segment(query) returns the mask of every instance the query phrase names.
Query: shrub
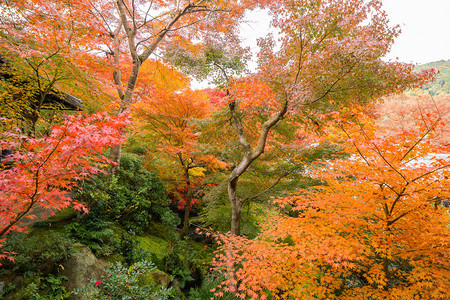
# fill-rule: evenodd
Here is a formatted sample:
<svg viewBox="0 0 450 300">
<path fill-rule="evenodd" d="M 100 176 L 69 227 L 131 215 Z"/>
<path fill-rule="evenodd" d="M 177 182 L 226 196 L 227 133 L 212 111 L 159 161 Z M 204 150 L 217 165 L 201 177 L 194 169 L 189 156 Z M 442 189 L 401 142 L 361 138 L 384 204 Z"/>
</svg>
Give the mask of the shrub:
<svg viewBox="0 0 450 300">
<path fill-rule="evenodd" d="M 163 271 L 170 274 L 175 277 L 179 280 L 179 284 L 182 289 L 185 287 L 186 283 L 194 280 L 195 279 L 191 276 L 195 268 L 194 259 L 195 254 L 195 250 L 190 246 L 186 240 L 180 239 L 179 235 L 173 232 L 169 232 L 168 235 L 169 241 L 169 245 L 166 251 L 167 253 L 162 260 L 162 267 Z"/>
<path fill-rule="evenodd" d="M 34 295 L 36 300 L 47 300 L 54 299 L 61 300 L 69 298 L 71 294 L 70 292 L 66 291 L 66 287 L 63 285 L 63 281 L 67 281 L 69 279 L 65 276 L 57 276 L 50 274 L 44 278 L 44 281 L 39 288 L 47 290 L 46 295 L 44 296 Z"/>
<path fill-rule="evenodd" d="M 95 177 L 89 181 L 85 181 L 82 190 L 78 190 L 75 197 L 80 201 L 88 203 L 90 214 L 99 218 L 117 221 L 127 229 L 137 233 L 141 233 L 147 228 L 152 215 L 160 217 L 157 208 L 167 206 L 166 191 L 161 180 L 151 173 L 142 168 L 142 163 L 140 158 L 136 155 L 124 154 L 121 160 L 121 167 L 117 175 L 112 179 L 108 176 L 103 174 Z"/>
<path fill-rule="evenodd" d="M 119 245 L 119 239 L 112 229 L 108 228 L 109 223 L 95 217 L 96 216 L 88 215 L 84 218 L 82 223 L 77 222 L 73 223 L 68 226 L 71 236 L 81 243 L 87 245 L 94 253 L 98 257 L 102 257 L 110 255 L 118 249 Z"/>
<path fill-rule="evenodd" d="M 216 277 L 212 274 L 209 274 L 202 283 L 200 287 L 190 289 L 188 300 L 194 300 L 215 299 L 215 290 L 219 284 L 223 281 L 223 277 Z M 219 299 L 225 300 L 229 300 L 238 299 L 230 293 L 226 293 Z"/>
<path fill-rule="evenodd" d="M 46 270 L 49 272 L 58 264 L 71 256 L 73 252 L 73 240 L 69 238 L 64 234 L 51 231 L 46 231 L 45 234 L 33 235 L 29 235 L 22 233 L 13 232 L 9 234 L 7 243 L 3 249 L 4 251 L 17 253 L 15 256 L 15 262 L 4 261 L 3 269 L 22 273 L 34 273 L 39 272 L 39 266 L 46 265 L 49 270 Z"/>
<path fill-rule="evenodd" d="M 122 234 L 121 238 L 120 247 L 121 254 L 123 255 L 127 264 L 130 265 L 136 262 L 137 251 L 136 247 L 140 243 L 133 238 L 134 233 L 129 231 L 130 235 Z"/>
<path fill-rule="evenodd" d="M 162 300 L 169 299 L 169 298 L 173 290 L 156 286 L 154 283 L 141 279 L 157 268 L 150 262 L 146 261 L 141 261 L 127 268 L 120 262 L 116 262 L 108 266 L 106 270 L 106 276 L 99 279 L 91 279 L 92 290 L 85 289 L 77 291 L 73 293 L 82 295 L 88 299 L 96 299 L 100 300 L 107 299 L 131 299 L 142 300 L 155 299 Z"/>
</svg>

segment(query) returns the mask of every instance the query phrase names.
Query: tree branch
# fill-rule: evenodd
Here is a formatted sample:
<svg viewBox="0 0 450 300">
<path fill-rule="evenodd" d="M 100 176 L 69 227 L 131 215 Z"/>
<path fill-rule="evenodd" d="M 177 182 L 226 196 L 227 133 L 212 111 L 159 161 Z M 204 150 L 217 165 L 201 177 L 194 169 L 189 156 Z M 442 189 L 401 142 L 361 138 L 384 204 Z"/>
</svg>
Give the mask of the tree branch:
<svg viewBox="0 0 450 300">
<path fill-rule="evenodd" d="M 283 174 L 277 178 L 277 180 L 270 186 L 261 192 L 253 196 L 249 196 L 244 199 L 240 201 L 242 205 L 243 204 L 247 201 L 252 200 L 253 200 L 257 198 L 266 193 L 276 186 L 281 180 L 281 179 L 285 177 L 290 173 L 285 173 Z"/>
</svg>

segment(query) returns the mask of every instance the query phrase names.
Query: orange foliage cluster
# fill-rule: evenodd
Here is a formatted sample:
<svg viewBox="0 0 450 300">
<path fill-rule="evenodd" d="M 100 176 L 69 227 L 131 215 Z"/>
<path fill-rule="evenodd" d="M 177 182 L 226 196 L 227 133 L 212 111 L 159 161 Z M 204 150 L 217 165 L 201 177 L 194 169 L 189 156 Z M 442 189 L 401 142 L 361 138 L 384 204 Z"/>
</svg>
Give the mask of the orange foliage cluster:
<svg viewBox="0 0 450 300">
<path fill-rule="evenodd" d="M 423 119 L 430 123 L 435 115 L 441 115 L 440 119 L 441 125 L 433 131 L 433 141 L 440 144 L 444 144 L 449 143 L 448 137 L 450 136 L 450 107 L 450 95 L 440 95 L 435 97 L 427 96 L 409 96 L 404 94 L 390 96 L 384 99 L 384 102 L 376 107 L 375 112 L 378 120 L 377 125 L 381 127 L 378 131 L 379 135 L 389 136 L 399 130 L 403 131 L 413 128 L 417 130 L 423 125 Z M 415 117 L 420 115 L 420 119 Z"/>
<path fill-rule="evenodd" d="M 149 130 L 154 133 L 157 133 L 157 138 L 161 146 L 158 148 L 167 152 L 172 156 L 176 156 L 178 153 L 185 154 L 191 151 L 193 146 L 192 142 L 196 139 L 195 125 L 191 122 L 194 120 L 200 120 L 206 118 L 209 113 L 206 98 L 201 91 L 196 91 L 186 90 L 179 92 L 174 92 L 158 90 L 153 92 L 148 98 L 141 102 L 136 103 L 134 106 L 135 115 L 140 128 L 139 130 Z"/>
<path fill-rule="evenodd" d="M 153 167 L 158 171 L 159 176 L 169 182 L 168 188 L 172 190 L 173 199 L 178 205 L 179 209 L 184 209 L 188 201 L 190 206 L 200 202 L 192 194 L 195 186 L 205 177 L 204 171 L 225 168 L 226 164 L 208 152 L 208 146 L 199 141 L 201 134 L 200 123 L 209 118 L 214 110 L 205 92 L 199 90 L 195 91 L 187 88 L 188 78 L 160 63 L 153 63 L 146 67 L 143 79 L 151 79 L 140 84 L 137 90 L 138 100 L 132 107 L 133 127 L 135 136 L 140 136 L 145 141 L 149 141 L 146 155 L 153 156 L 150 160 L 155 161 L 154 157 L 158 157 L 157 162 Z"/>
<path fill-rule="evenodd" d="M 450 198 L 449 173 L 450 157 L 443 155 L 449 152 L 449 144 L 435 143 L 433 134 L 444 127 L 441 110 L 440 115 L 415 115 L 417 127 L 393 131 L 387 136 L 380 136 L 381 128 L 369 120 L 349 122 L 338 122 L 338 131 L 342 134 L 340 140 L 346 143 L 353 154 L 350 159 L 328 162 L 326 168 L 310 170 L 313 175 L 324 183 L 312 189 L 300 190 L 294 194 L 274 201 L 296 217 L 282 215 L 269 219 L 262 232 L 255 241 L 232 235 L 219 235 L 220 251 L 214 261 L 216 269 L 221 270 L 227 279 L 219 286 L 218 296 L 224 291 L 228 291 L 243 299 L 366 299 L 447 299 L 450 282 L 450 230 L 448 226 L 450 219 L 449 210 L 441 205 L 443 200 Z"/>
</svg>

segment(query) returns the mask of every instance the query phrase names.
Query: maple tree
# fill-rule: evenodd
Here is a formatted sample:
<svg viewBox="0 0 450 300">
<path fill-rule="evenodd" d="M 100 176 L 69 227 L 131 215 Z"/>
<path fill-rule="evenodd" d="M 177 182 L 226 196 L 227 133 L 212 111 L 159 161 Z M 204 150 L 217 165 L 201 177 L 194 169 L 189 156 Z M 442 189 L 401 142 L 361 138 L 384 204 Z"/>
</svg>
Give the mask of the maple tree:
<svg viewBox="0 0 450 300">
<path fill-rule="evenodd" d="M 17 1 L 9 5 L 3 4 L 6 12 L 0 16 L 4 21 L 2 27 L 3 37 L 13 37 L 8 41 L 14 41 L 15 46 L 10 43 L 3 43 L 8 51 L 21 55 L 53 53 L 66 57 L 70 61 L 80 66 L 102 81 L 109 96 L 114 89 L 117 93 L 116 109 L 119 114 L 127 110 L 132 101 L 141 66 L 151 55 L 162 56 L 176 45 L 182 45 L 185 51 L 198 51 L 204 42 L 213 43 L 218 40 L 223 44 L 239 48 L 235 34 L 246 10 L 264 6 L 267 2 L 250 0 L 242 1 L 206 1 L 202 0 L 190 1 L 177 0 L 165 1 L 141 1 L 129 0 L 107 1 L 102 0 L 90 1 L 63 1 L 42 0 L 38 1 Z M 119 162 L 121 149 L 119 145 L 112 148 L 110 156 L 113 161 Z M 25 47 L 17 47 L 16 40 Z M 113 167 L 112 172 L 117 168 L 118 164 Z M 108 78 L 112 75 L 112 81 Z"/>
<path fill-rule="evenodd" d="M 204 172 L 208 169 L 212 170 L 225 167 L 225 163 L 222 162 L 213 155 L 208 153 L 203 144 L 199 142 L 198 137 L 200 133 L 198 123 L 208 117 L 211 111 L 208 100 L 202 91 L 193 91 L 188 89 L 171 91 L 167 89 L 159 88 L 147 92 L 144 98 L 133 106 L 133 116 L 137 119 L 134 126 L 136 134 L 151 142 L 147 146 L 150 150 L 149 156 L 159 156 L 157 169 L 161 177 L 175 182 L 175 189 L 186 189 L 184 208 L 185 212 L 181 236 L 186 235 L 188 231 L 190 210 L 193 202 L 193 187 L 199 179 L 205 177 Z M 151 150 L 152 143 L 156 149 Z M 167 162 L 162 164 L 161 159 Z"/>
<path fill-rule="evenodd" d="M 1 149 L 14 149 L 13 159 L 14 163 L 10 168 L 0 170 L 0 196 L 2 200 L 0 204 L 0 241 L 4 243 L 6 234 L 11 231 L 21 231 L 25 229 L 19 225 L 22 218 L 34 218 L 33 209 L 39 207 L 52 211 L 59 210 L 71 206 L 75 209 L 87 211 L 83 205 L 70 197 L 70 191 L 77 186 L 79 181 L 85 179 L 94 174 L 101 172 L 109 161 L 105 156 L 101 155 L 110 145 L 120 143 L 120 132 L 128 125 L 129 121 L 126 115 L 119 117 L 109 117 L 104 111 L 85 118 L 80 114 L 67 117 L 63 124 L 54 127 L 50 135 L 40 138 L 32 138 L 19 134 L 8 132 L 4 133 L 0 145 Z"/>
<path fill-rule="evenodd" d="M 450 95 L 428 96 L 413 96 L 405 94 L 401 94 L 399 95 L 392 95 L 384 99 L 382 104 L 377 106 L 375 112 L 379 124 L 383 129 L 386 135 L 388 135 L 393 131 L 398 130 L 419 129 L 422 124 L 416 115 L 420 115 L 424 118 L 430 118 L 434 116 L 437 111 L 441 111 L 446 112 L 450 110 Z M 442 114 L 442 121 L 445 125 L 438 128 L 440 131 L 435 131 L 433 141 L 436 143 L 443 144 L 447 143 L 448 137 L 450 134 L 450 114 Z"/>
<path fill-rule="evenodd" d="M 267 206 L 271 198 L 287 193 L 293 189 L 297 188 L 299 184 L 307 185 L 312 183 L 305 171 L 319 159 L 333 159 L 341 154 L 340 148 L 327 142 L 301 123 L 286 118 L 283 122 L 271 130 L 264 154 L 252 163 L 239 179 L 239 199 L 242 204 L 243 215 L 241 233 L 252 237 L 258 230 L 256 225 L 259 218 L 265 214 L 261 209 Z M 229 230 L 229 225 L 231 221 L 231 208 L 229 198 L 227 194 L 227 185 L 230 168 L 217 173 L 208 181 L 221 184 L 206 189 L 204 201 L 206 205 L 202 209 L 201 218 L 207 225 L 218 230 Z M 221 159 L 227 162 L 232 168 L 240 163 L 242 156 L 242 149 L 234 131 L 230 129 L 230 116 L 223 108 L 206 127 L 202 133 L 203 137 L 207 136 L 207 142 L 219 152 Z M 246 139 L 254 141 L 257 137 L 261 119 L 260 109 L 254 109 L 240 105 L 241 113 L 246 131 Z M 228 108 L 226 95 L 216 100 L 217 95 L 226 94 L 215 91 L 209 99 L 217 107 Z M 248 93 L 254 92 L 257 88 Z"/>
<path fill-rule="evenodd" d="M 292 195 L 275 200 L 276 203 L 297 213 L 297 217 L 279 216 L 269 219 L 257 240 L 250 240 L 230 234 L 220 235 L 219 242 L 221 250 L 215 261 L 215 266 L 224 272 L 226 279 L 219 287 L 223 291 L 232 291 L 237 297 L 255 299 L 284 299 L 288 298 L 305 299 L 326 298 L 358 299 L 370 297 L 376 299 L 400 299 L 411 298 L 446 299 L 449 282 L 449 211 L 442 205 L 442 199 L 448 199 L 450 192 L 448 181 L 450 158 L 439 154 L 448 153 L 449 145 L 436 143 L 434 134 L 447 125 L 442 121 L 445 114 L 415 114 L 420 127 L 386 132 L 382 122 L 375 124 L 353 109 L 347 111 L 345 116 L 333 112 L 337 125 L 329 137 L 346 144 L 349 152 L 353 154 L 350 159 L 332 162 L 310 171 L 323 183 L 314 188 L 302 189 Z M 218 290 L 216 296 L 224 293 Z"/>
<path fill-rule="evenodd" d="M 93 82 L 83 72 L 54 53 L 46 57 L 31 56 L 24 58 L 9 56 L 0 52 L 0 59 L 4 61 L 0 63 L 0 109 L 2 116 L 19 128 L 29 136 L 36 137 L 49 134 L 51 127 L 61 121 L 65 110 L 74 110 L 81 109 L 82 101 L 73 96 L 65 93 L 70 92 L 78 96 L 92 96 L 90 92 L 82 92 Z"/>
<path fill-rule="evenodd" d="M 55 98 L 66 98 L 67 94 L 86 100 L 83 104 L 84 109 L 92 111 L 92 103 L 96 103 L 94 110 L 100 108 L 97 104 L 104 96 L 99 79 L 101 74 L 105 69 L 96 56 L 91 54 L 93 47 L 92 40 L 81 35 L 97 36 L 94 27 L 84 26 L 87 15 L 80 6 L 81 2 L 76 3 L 52 1 L 8 1 L 0 4 L 0 45 L 1 49 L 0 54 L 1 69 L 0 76 L 0 108 L 2 115 L 18 125 L 30 136 L 37 137 L 49 134 L 51 127 L 61 121 L 63 113 L 59 111 L 67 108 L 56 102 Z"/>
<path fill-rule="evenodd" d="M 238 183 L 240 178 L 248 169 L 267 149 L 267 145 L 276 140 L 273 135 L 274 129 L 288 123 L 301 125 L 307 123 L 319 127 L 328 119 L 319 117 L 321 114 L 356 104 L 370 103 L 382 96 L 421 84 L 431 77 L 433 72 L 428 70 L 418 74 L 414 73 L 411 65 L 394 62 L 385 62 L 380 59 L 388 52 L 393 41 L 399 32 L 398 28 L 389 27 L 387 17 L 381 6 L 381 1 L 348 0 L 344 1 L 296 1 L 286 0 L 269 3 L 269 7 L 274 17 L 272 24 L 279 32 L 278 42 L 271 36 L 259 40 L 258 70 L 255 74 L 239 79 L 234 79 L 228 75 L 226 68 L 220 68 L 220 60 L 217 64 L 227 79 L 226 93 L 231 126 L 241 147 L 242 156 L 228 176 L 228 194 L 232 209 L 231 231 L 238 236 L 240 232 L 241 209 L 245 201 L 238 194 Z"/>
</svg>

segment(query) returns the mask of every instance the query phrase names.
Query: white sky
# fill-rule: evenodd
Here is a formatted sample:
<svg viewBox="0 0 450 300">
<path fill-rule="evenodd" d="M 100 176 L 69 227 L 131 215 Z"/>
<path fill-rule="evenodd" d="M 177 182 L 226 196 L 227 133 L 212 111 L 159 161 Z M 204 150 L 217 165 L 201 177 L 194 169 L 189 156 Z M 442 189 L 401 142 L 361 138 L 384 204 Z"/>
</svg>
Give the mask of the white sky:
<svg viewBox="0 0 450 300">
<path fill-rule="evenodd" d="M 395 42 L 390 53 L 385 58 L 392 61 L 397 59 L 402 62 L 420 64 L 441 60 L 450 60 L 450 0 L 382 0 L 384 8 L 392 25 L 401 25 L 402 32 Z M 258 50 L 256 42 L 257 38 L 261 37 L 272 31 L 269 25 L 269 18 L 265 13 L 257 12 L 253 12 L 247 16 L 248 24 L 241 25 L 241 36 L 245 37 L 244 45 L 250 47 L 255 54 Z M 203 87 L 209 86 L 206 82 L 200 83 L 194 81 L 194 86 Z M 249 65 L 250 69 L 255 69 L 257 64 L 250 62 Z"/>
<path fill-rule="evenodd" d="M 383 0 L 383 6 L 387 13 L 392 26 L 397 25 L 401 26 L 402 32 L 395 42 L 391 51 L 386 58 L 392 60 L 398 59 L 403 62 L 419 64 L 445 59 L 446 60 L 450 59 L 450 0 Z M 241 27 L 241 34 L 246 37 L 245 44 L 251 47 L 255 52 L 257 51 L 256 38 L 263 36 L 270 30 L 267 18 L 264 13 L 255 12 L 248 15 L 249 24 Z"/>
<path fill-rule="evenodd" d="M 402 29 L 402 33 L 397 39 L 390 53 L 386 58 L 393 59 L 398 57 L 400 61 L 416 63 L 420 64 L 439 60 L 443 59 L 446 60 L 450 59 L 450 0 L 383 0 L 383 6 L 388 15 L 392 25 L 399 24 Z"/>
</svg>

